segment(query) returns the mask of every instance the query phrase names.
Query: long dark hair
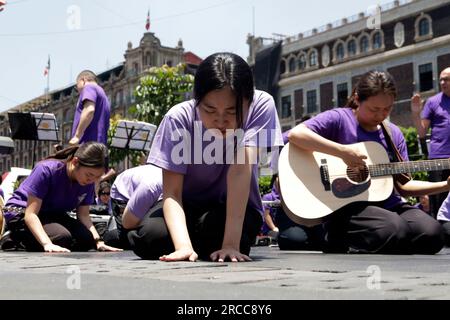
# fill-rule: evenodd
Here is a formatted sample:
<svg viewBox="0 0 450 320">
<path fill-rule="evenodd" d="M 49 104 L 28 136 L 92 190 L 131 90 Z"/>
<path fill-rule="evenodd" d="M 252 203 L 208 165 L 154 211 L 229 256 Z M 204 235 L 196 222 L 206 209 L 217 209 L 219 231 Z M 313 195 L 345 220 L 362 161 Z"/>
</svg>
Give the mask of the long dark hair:
<svg viewBox="0 0 450 320">
<path fill-rule="evenodd" d="M 199 66 L 194 79 L 194 96 L 197 106 L 209 92 L 229 86 L 232 90 L 236 97 L 236 118 L 239 129 L 243 127 L 243 99 L 247 99 L 251 103 L 253 99 L 254 89 L 253 74 L 248 64 L 239 56 L 235 54 L 226 52 L 211 54 Z"/>
<path fill-rule="evenodd" d="M 92 141 L 81 144 L 69 147 L 55 153 L 46 158 L 47 159 L 63 160 L 66 163 L 70 161 L 77 156 L 79 165 L 92 168 L 101 168 L 106 166 L 107 150 L 106 146 L 104 144 Z"/>
<path fill-rule="evenodd" d="M 356 94 L 358 97 L 358 101 L 361 103 L 365 101 L 369 98 L 373 96 L 377 96 L 379 94 L 385 94 L 393 96 L 395 99 L 397 96 L 397 91 L 395 82 L 393 77 L 387 72 L 373 71 L 369 71 L 361 77 L 361 78 L 357 83 L 352 92 L 352 94 L 345 106 L 354 109 L 358 108 L 358 105 L 356 101 Z"/>
</svg>

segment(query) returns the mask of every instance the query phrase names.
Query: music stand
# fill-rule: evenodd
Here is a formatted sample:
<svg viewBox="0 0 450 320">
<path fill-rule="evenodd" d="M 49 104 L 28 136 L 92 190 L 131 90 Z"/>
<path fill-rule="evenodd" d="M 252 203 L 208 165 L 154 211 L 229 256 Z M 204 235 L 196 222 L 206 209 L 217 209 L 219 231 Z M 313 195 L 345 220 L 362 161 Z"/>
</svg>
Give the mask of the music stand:
<svg viewBox="0 0 450 320">
<path fill-rule="evenodd" d="M 34 168 L 35 158 L 36 141 L 58 141 L 58 128 L 54 114 L 48 113 L 43 113 L 29 112 L 25 113 L 15 112 L 8 112 L 8 117 L 11 130 L 11 138 L 17 140 L 30 140 L 34 141 L 33 148 L 32 163 Z"/>
<path fill-rule="evenodd" d="M 0 136 L 0 154 L 10 154 L 13 152 L 14 148 L 14 143 L 12 139 L 8 137 Z"/>
<path fill-rule="evenodd" d="M 138 121 L 120 120 L 116 128 L 115 134 L 113 138 L 111 143 L 111 147 L 122 149 L 128 149 L 144 151 L 149 151 L 157 128 L 157 126 L 149 123 Z"/>
</svg>

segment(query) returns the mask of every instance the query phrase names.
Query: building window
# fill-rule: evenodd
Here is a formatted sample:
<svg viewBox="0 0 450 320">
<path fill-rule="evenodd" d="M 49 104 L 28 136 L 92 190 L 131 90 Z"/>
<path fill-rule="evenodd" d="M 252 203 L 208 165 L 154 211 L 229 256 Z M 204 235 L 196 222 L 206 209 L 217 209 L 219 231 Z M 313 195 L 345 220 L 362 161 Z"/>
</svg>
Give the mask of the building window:
<svg viewBox="0 0 450 320">
<path fill-rule="evenodd" d="M 369 40 L 367 36 L 363 36 L 360 40 L 360 52 L 363 53 L 367 53 L 369 50 Z"/>
<path fill-rule="evenodd" d="M 286 63 L 283 59 L 280 63 L 280 74 L 284 74 L 286 71 Z"/>
<path fill-rule="evenodd" d="M 382 36 L 380 32 L 376 32 L 373 36 L 373 48 L 376 49 L 380 49 L 382 46 Z"/>
<path fill-rule="evenodd" d="M 310 90 L 312 91 L 307 91 L 307 112 L 308 114 L 315 113 L 317 110 L 317 97 L 316 90 Z"/>
<path fill-rule="evenodd" d="M 430 32 L 430 24 L 428 20 L 429 19 L 424 18 L 420 20 L 419 25 L 419 36 L 425 36 L 429 34 Z"/>
<path fill-rule="evenodd" d="M 356 41 L 352 39 L 352 40 L 349 41 L 347 45 L 348 55 L 350 56 L 354 56 L 356 53 Z"/>
<path fill-rule="evenodd" d="M 433 74 L 432 65 L 433 64 L 429 63 L 428 64 L 420 65 L 419 68 L 419 74 L 420 92 L 428 91 L 433 89 Z"/>
<path fill-rule="evenodd" d="M 347 83 L 342 83 L 337 85 L 337 107 L 342 107 L 346 105 L 348 97 L 348 87 Z"/>
<path fill-rule="evenodd" d="M 150 53 L 146 53 L 145 60 L 145 64 L 146 66 L 150 66 L 151 64 L 151 57 Z"/>
<path fill-rule="evenodd" d="M 336 56 L 338 61 L 341 60 L 345 59 L 344 58 L 345 51 L 344 50 L 344 45 L 341 43 L 337 45 L 336 52 Z"/>
<path fill-rule="evenodd" d="M 282 119 L 291 117 L 291 96 L 284 96 L 286 97 L 282 97 L 282 104 L 281 117 L 284 118 Z"/>
<path fill-rule="evenodd" d="M 294 58 L 290 58 L 289 61 L 289 71 L 290 73 L 295 72 L 295 60 Z"/>
<path fill-rule="evenodd" d="M 306 62 L 306 58 L 305 54 L 301 54 L 303 55 L 300 55 L 298 62 L 298 66 L 299 70 L 303 70 L 305 69 L 307 64 Z"/>
<path fill-rule="evenodd" d="M 313 67 L 317 65 L 317 52 L 314 50 L 310 53 L 309 57 L 309 61 L 310 67 Z"/>
<path fill-rule="evenodd" d="M 422 15 L 418 16 L 415 22 L 415 41 L 421 41 L 425 40 L 430 39 L 433 37 L 432 23 L 432 19 L 431 18 L 428 14 L 420 14 Z"/>
<path fill-rule="evenodd" d="M 136 75 L 139 73 L 139 64 L 135 62 L 134 64 L 133 62 L 133 74 Z"/>
</svg>

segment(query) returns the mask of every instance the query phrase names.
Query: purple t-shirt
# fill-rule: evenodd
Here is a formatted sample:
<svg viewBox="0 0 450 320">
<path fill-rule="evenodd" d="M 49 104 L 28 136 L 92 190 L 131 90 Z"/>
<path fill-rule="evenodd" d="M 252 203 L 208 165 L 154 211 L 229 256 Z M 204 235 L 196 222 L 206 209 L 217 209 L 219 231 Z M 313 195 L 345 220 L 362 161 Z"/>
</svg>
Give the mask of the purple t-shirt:
<svg viewBox="0 0 450 320">
<path fill-rule="evenodd" d="M 157 200 L 161 198 L 162 192 L 162 169 L 151 165 L 143 165 L 126 170 L 116 177 L 111 189 L 111 198 L 118 200 L 127 202 L 127 208 L 138 218 L 142 219 L 151 207 L 155 204 Z"/>
<path fill-rule="evenodd" d="M 429 98 L 426 103 L 422 112 L 422 118 L 430 120 L 431 132 L 429 159 L 450 158 L 450 98 L 442 93 L 441 93 Z"/>
<path fill-rule="evenodd" d="M 109 128 L 110 112 L 110 104 L 104 90 L 99 86 L 95 84 L 87 84 L 82 90 L 76 108 L 72 130 L 72 137 L 74 136 L 80 121 L 81 114 L 83 110 L 83 103 L 87 100 L 91 101 L 95 103 L 95 109 L 94 116 L 91 123 L 89 124 L 80 140 L 80 143 L 91 141 L 99 142 L 107 145 L 107 133 Z"/>
<path fill-rule="evenodd" d="M 42 200 L 40 212 L 67 212 L 75 209 L 80 206 L 91 205 L 94 201 L 94 184 L 82 186 L 68 177 L 65 163 L 58 160 L 45 160 L 38 163 L 27 178 L 21 184 L 8 201 L 6 206 L 12 206 L 26 208 L 28 196 L 30 194 Z M 12 212 L 5 212 L 5 218 L 7 222 L 16 214 Z"/>
<path fill-rule="evenodd" d="M 382 144 L 389 156 L 390 161 L 394 163 L 395 155 L 391 152 L 381 128 L 379 130 L 372 132 L 367 131 L 360 126 L 357 121 L 352 109 L 348 108 L 338 108 L 321 113 L 313 118 L 306 121 L 303 124 L 316 133 L 327 139 L 334 141 L 341 144 L 351 144 L 368 141 L 374 141 Z M 404 161 L 409 161 L 405 140 L 399 128 L 395 125 L 390 123 L 392 139 Z M 393 193 L 384 203 L 384 207 L 388 209 L 392 208 L 396 205 L 404 202 L 394 190 Z"/>
<path fill-rule="evenodd" d="M 161 123 L 155 136 L 149 156 L 148 162 L 164 169 L 184 175 L 183 186 L 183 201 L 207 206 L 225 202 L 227 189 L 227 173 L 234 153 L 233 134 L 224 139 L 207 136 L 212 131 L 208 131 L 203 127 L 194 99 L 179 104 L 170 109 Z M 256 90 L 246 118 L 237 140 L 238 149 L 242 151 L 246 145 L 262 148 L 266 148 L 283 145 L 279 122 L 273 98 L 265 92 Z M 252 175 L 248 205 L 262 213 L 263 211 L 258 185 L 258 166 L 254 163 Z"/>
<path fill-rule="evenodd" d="M 437 216 L 437 220 L 442 221 L 450 221 L 450 192 L 449 194 L 443 202 L 440 208 L 439 209 Z"/>
<path fill-rule="evenodd" d="M 274 190 L 270 191 L 272 192 L 263 195 L 262 198 L 263 201 L 275 201 L 280 200 L 279 194 Z M 269 210 L 273 221 L 275 221 L 275 219 L 276 209 L 270 206 L 262 205 L 264 206 L 264 210 Z M 266 223 L 265 219 L 261 230 L 261 231 L 264 235 L 268 233 L 270 229 Z"/>
<path fill-rule="evenodd" d="M 288 130 L 282 133 L 283 143 L 286 144 L 289 142 L 288 136 L 291 130 L 292 129 Z"/>
</svg>

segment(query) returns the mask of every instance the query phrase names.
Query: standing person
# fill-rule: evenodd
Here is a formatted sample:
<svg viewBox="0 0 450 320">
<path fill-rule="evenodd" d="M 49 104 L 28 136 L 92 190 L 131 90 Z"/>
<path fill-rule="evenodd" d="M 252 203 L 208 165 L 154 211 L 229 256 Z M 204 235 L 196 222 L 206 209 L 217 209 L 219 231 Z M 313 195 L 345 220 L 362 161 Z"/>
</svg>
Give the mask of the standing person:
<svg viewBox="0 0 450 320">
<path fill-rule="evenodd" d="M 129 232 L 128 237 L 136 254 L 144 259 L 158 259 L 165 261 L 197 260 L 198 258 L 222 262 L 226 260 L 236 261 L 249 261 L 250 247 L 254 244 L 261 227 L 263 210 L 258 184 L 257 149 L 282 145 L 281 133 L 274 100 L 269 94 L 254 89 L 253 76 L 249 65 L 240 57 L 231 53 L 215 53 L 205 59 L 200 65 L 196 73 L 194 83 L 194 99 L 179 104 L 170 109 L 159 126 L 147 161 L 163 169 L 163 208 L 154 212 L 135 230 Z"/>
<path fill-rule="evenodd" d="M 431 126 L 430 149 L 428 152 L 428 159 L 443 159 L 450 158 L 450 67 L 445 69 L 441 72 L 439 80 L 441 92 L 429 98 L 422 109 L 422 103 L 420 94 L 415 94 L 411 101 L 411 108 L 413 120 L 418 132 L 419 138 L 423 139 Z M 448 192 L 442 193 L 430 196 L 430 213 L 435 217 L 442 203 L 447 196 Z M 429 172 L 429 181 L 433 182 L 445 180 L 450 176 L 450 170 L 442 170 Z"/>
<path fill-rule="evenodd" d="M 141 222 L 160 198 L 162 194 L 162 169 L 151 165 L 142 165 L 126 170 L 117 176 L 111 188 L 111 197 L 113 216 L 109 223 L 108 230 L 103 236 L 106 244 L 125 249 L 129 249 L 130 245 L 127 236 L 129 230 L 138 228 Z"/>
<path fill-rule="evenodd" d="M 110 104 L 104 91 L 97 83 L 96 76 L 92 71 L 84 70 L 77 76 L 76 83 L 76 88 L 80 95 L 76 108 L 72 130 L 72 137 L 68 144 L 74 145 L 89 141 L 95 141 L 107 145 L 107 135 L 109 127 L 110 111 Z"/>
<path fill-rule="evenodd" d="M 395 189 L 388 199 L 379 203 L 352 203 L 334 212 L 325 224 L 326 234 L 325 252 L 389 253 L 403 254 L 408 253 L 433 254 L 442 249 L 442 228 L 436 220 L 421 210 L 406 204 L 400 196 L 415 196 L 439 193 L 449 190 L 449 181 L 433 182 L 395 180 Z M 350 168 L 360 168 L 365 165 L 366 156 L 349 145 L 357 142 L 372 141 L 380 143 L 390 156 L 390 162 L 408 160 L 408 155 L 405 140 L 398 127 L 389 123 L 393 143 L 403 159 L 397 159 L 395 150 L 391 150 L 388 134 L 384 134 L 382 123 L 390 115 L 396 96 L 396 87 L 393 79 L 388 73 L 372 71 L 363 75 L 353 91 L 346 108 L 339 108 L 324 112 L 292 129 L 289 135 L 290 143 L 307 150 L 326 153 L 341 158 Z"/>
<path fill-rule="evenodd" d="M 117 249 L 107 246 L 99 236 L 89 216 L 89 204 L 93 203 L 94 187 L 95 181 L 103 174 L 107 149 L 102 143 L 89 142 L 78 146 L 69 147 L 38 163 L 27 178 L 22 183 L 9 200 L 4 208 L 4 215 L 10 234 L 11 239 L 16 243 L 21 243 L 27 251 L 63 252 L 76 251 L 85 251 L 95 248 L 100 251 L 116 251 Z M 71 218 L 67 212 L 76 209 L 77 219 Z"/>
</svg>

